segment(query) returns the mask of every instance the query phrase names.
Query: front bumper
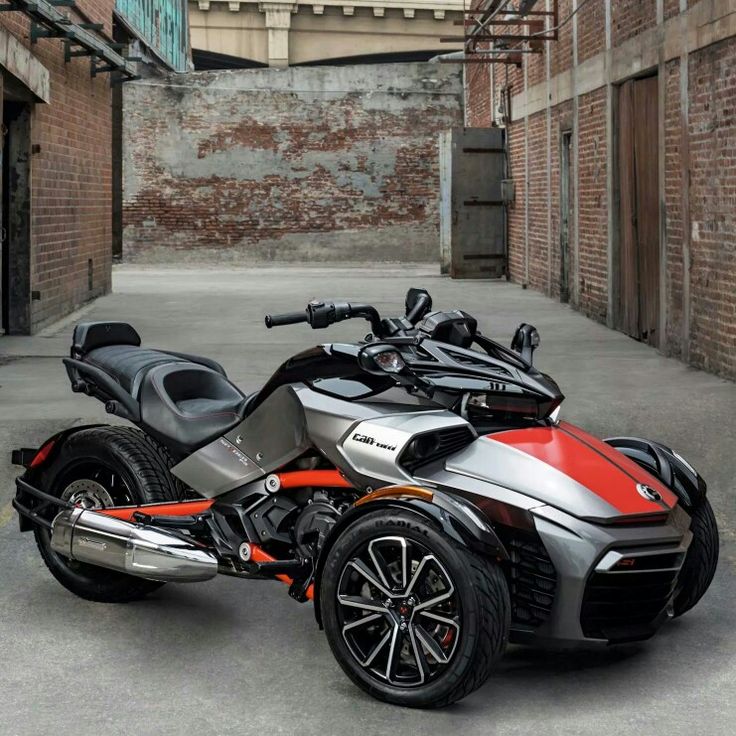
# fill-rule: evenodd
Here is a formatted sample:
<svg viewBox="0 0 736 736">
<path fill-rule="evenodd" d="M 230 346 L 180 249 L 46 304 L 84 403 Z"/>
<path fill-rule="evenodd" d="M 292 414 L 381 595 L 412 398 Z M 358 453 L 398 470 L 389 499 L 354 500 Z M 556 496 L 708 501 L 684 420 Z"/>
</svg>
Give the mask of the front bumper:
<svg viewBox="0 0 736 736">
<path fill-rule="evenodd" d="M 532 643 L 578 644 L 582 642 L 606 644 L 640 640 L 650 637 L 668 616 L 669 607 L 676 590 L 677 578 L 691 540 L 690 517 L 679 505 L 674 508 L 664 523 L 633 525 L 598 525 L 578 519 L 550 506 L 541 506 L 531 510 L 537 532 L 555 571 L 554 596 L 544 621 L 536 627 L 516 625 L 512 630 L 512 640 L 520 642 Z"/>
</svg>

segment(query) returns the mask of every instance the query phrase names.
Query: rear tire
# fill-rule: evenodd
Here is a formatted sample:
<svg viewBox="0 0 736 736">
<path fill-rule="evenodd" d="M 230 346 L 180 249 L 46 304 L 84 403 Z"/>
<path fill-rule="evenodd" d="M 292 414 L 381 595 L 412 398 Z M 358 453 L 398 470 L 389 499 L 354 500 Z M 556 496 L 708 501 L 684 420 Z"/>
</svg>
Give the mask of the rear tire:
<svg viewBox="0 0 736 736">
<path fill-rule="evenodd" d="M 122 505 L 177 501 L 181 496 L 180 486 L 169 471 L 172 461 L 167 451 L 140 430 L 134 428 L 105 426 L 81 430 L 69 436 L 49 464 L 40 474 L 36 481 L 43 491 L 59 497 L 73 495 L 75 489 L 81 489 L 81 498 L 91 509 L 113 505 Z M 50 531 L 38 526 L 34 529 L 36 541 L 43 560 L 52 574 L 64 587 L 81 598 L 98 602 L 121 603 L 141 599 L 164 584 L 68 559 L 50 548 Z"/>
<path fill-rule="evenodd" d="M 386 509 L 366 514 L 345 530 L 330 549 L 321 578 L 320 602 L 325 633 L 333 653 L 345 673 L 358 686 L 377 699 L 407 707 L 440 708 L 461 699 L 483 684 L 507 645 L 510 623 L 510 600 L 506 578 L 498 565 L 445 536 L 425 518 L 408 511 Z"/>
<path fill-rule="evenodd" d="M 692 513 L 691 528 L 693 535 L 679 578 L 679 590 L 674 601 L 674 616 L 680 616 L 693 608 L 706 592 L 712 581 L 716 570 L 719 553 L 719 538 L 716 520 L 710 502 L 705 498 Z"/>
</svg>

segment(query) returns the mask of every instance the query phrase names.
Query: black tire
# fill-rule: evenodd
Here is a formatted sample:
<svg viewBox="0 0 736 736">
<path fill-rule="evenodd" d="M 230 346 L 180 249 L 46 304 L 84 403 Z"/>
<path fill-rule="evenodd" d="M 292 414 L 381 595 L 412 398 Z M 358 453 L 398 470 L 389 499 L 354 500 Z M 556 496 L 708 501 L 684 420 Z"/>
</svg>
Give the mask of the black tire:
<svg viewBox="0 0 736 736">
<path fill-rule="evenodd" d="M 693 608 L 706 592 L 712 581 L 716 570 L 719 553 L 719 538 L 716 520 L 711 506 L 706 497 L 692 513 L 691 528 L 693 536 L 679 578 L 679 590 L 674 601 L 674 616 L 680 616 Z"/>
<path fill-rule="evenodd" d="M 69 436 L 36 481 L 44 491 L 60 497 L 71 482 L 89 480 L 113 487 L 115 492 L 106 487 L 115 505 L 176 501 L 182 496 L 180 486 L 169 470 L 173 462 L 167 451 L 141 431 L 133 428 L 104 426 L 81 430 Z M 98 602 L 121 603 L 140 599 L 162 586 L 161 582 L 152 581 L 65 558 L 50 548 L 50 532 L 38 525 L 35 529 L 36 541 L 43 560 L 56 579 L 71 592 L 84 599 Z M 93 478 L 95 472 L 99 473 L 99 478 Z M 109 483 L 104 480 L 111 474 Z"/>
<path fill-rule="evenodd" d="M 340 666 L 355 684 L 377 699 L 408 707 L 439 708 L 460 700 L 483 684 L 506 647 L 510 625 L 510 602 L 507 582 L 499 566 L 446 536 L 427 520 L 409 511 L 385 509 L 366 514 L 345 530 L 329 551 L 321 578 L 320 601 L 323 623 L 329 644 Z M 407 628 L 401 633 L 398 629 L 398 613 L 407 614 L 406 598 L 390 599 L 393 613 L 361 611 L 357 618 L 346 624 L 344 612 L 356 610 L 346 601 L 367 600 L 341 593 L 341 587 L 355 584 L 354 562 L 370 544 L 392 544 L 386 540 L 403 538 L 408 548 L 406 568 L 411 567 L 398 582 L 386 565 L 386 550 L 377 553 L 386 572 L 382 580 L 391 579 L 393 592 L 403 589 L 402 597 L 417 589 L 423 591 L 411 605 Z M 451 613 L 440 611 L 447 622 L 454 615 L 456 642 L 448 644 L 451 650 L 436 650 L 448 658 L 446 663 L 433 656 L 431 648 L 416 644 L 423 638 L 438 648 L 447 639 L 450 629 L 434 622 L 439 605 L 429 610 L 423 600 L 438 599 L 436 592 L 430 592 L 426 598 L 421 584 L 407 586 L 406 582 L 411 576 L 412 584 L 424 562 L 415 563 L 421 553 L 426 556 L 427 549 L 437 563 L 438 580 L 446 575 L 450 584 L 441 589 L 455 591 L 442 605 L 450 607 Z M 374 658 L 367 666 L 370 656 L 364 657 L 362 664 L 344 637 L 343 625 L 353 632 L 382 641 L 394 630 L 396 636 L 377 655 L 371 642 L 362 651 L 370 649 Z M 417 614 L 433 617 L 428 628 L 439 629 L 440 640 L 430 640 L 424 623 L 416 618 Z M 407 673 L 403 683 L 393 684 L 388 677 L 391 672 L 398 679 L 402 666 Z M 369 669 L 376 662 L 383 668 L 383 654 L 387 661 L 384 677 Z M 375 604 L 384 595 L 368 583 L 361 583 L 359 573 L 357 584 L 376 592 Z M 400 649 L 395 669 L 390 663 L 394 645 Z M 362 619 L 375 618 L 366 628 Z M 411 658 L 417 674 L 412 675 Z M 359 628 L 351 628 L 360 619 Z M 416 621 L 422 630 L 417 634 Z"/>
</svg>

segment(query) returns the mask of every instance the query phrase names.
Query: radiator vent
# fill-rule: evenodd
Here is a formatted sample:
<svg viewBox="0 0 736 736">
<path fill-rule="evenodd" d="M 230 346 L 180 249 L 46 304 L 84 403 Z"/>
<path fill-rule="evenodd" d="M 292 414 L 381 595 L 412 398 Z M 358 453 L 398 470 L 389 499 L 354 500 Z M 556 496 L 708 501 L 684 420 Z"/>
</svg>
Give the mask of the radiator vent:
<svg viewBox="0 0 736 736">
<path fill-rule="evenodd" d="M 460 425 L 423 434 L 414 438 L 402 453 L 399 459 L 399 463 L 408 473 L 413 475 L 420 467 L 447 457 L 464 448 L 474 441 L 476 435 L 469 426 Z"/>
</svg>

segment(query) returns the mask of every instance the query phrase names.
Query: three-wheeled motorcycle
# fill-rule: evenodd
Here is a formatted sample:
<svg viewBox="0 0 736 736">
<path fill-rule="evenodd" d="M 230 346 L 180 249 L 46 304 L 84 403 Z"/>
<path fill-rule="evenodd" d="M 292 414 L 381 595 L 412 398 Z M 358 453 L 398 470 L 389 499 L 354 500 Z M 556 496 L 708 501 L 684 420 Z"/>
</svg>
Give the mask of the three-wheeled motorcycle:
<svg viewBox="0 0 736 736">
<path fill-rule="evenodd" d="M 15 450 L 13 461 L 24 467 L 14 503 L 22 531 L 33 531 L 44 563 L 63 586 L 84 599 L 103 602 L 133 602 L 169 582 L 203 582 L 217 575 L 282 580 L 295 601 L 313 601 L 316 617 L 339 664 L 354 683 L 379 699 L 406 706 L 441 707 L 464 697 L 485 681 L 509 640 L 522 643 L 609 644 L 649 638 L 668 617 L 683 615 L 701 598 L 713 578 L 718 556 L 718 535 L 704 480 L 679 454 L 657 442 L 625 436 L 601 440 L 558 418 L 563 395 L 554 380 L 532 366 L 539 335 L 532 325 L 521 324 L 508 348 L 482 335 L 474 318 L 460 310 L 436 311 L 426 290 L 411 289 L 403 316 L 383 318 L 368 304 L 313 302 L 303 311 L 266 318 L 266 328 L 306 322 L 316 330 L 347 319 L 368 320 L 371 332 L 357 343 L 324 343 L 289 358 L 259 391 L 246 396 L 217 362 L 205 357 L 143 347 L 135 329 L 122 321 L 77 324 L 65 364 L 73 391 L 101 399 L 109 413 L 135 426 L 78 426 L 54 435 L 39 448 Z"/>
</svg>

